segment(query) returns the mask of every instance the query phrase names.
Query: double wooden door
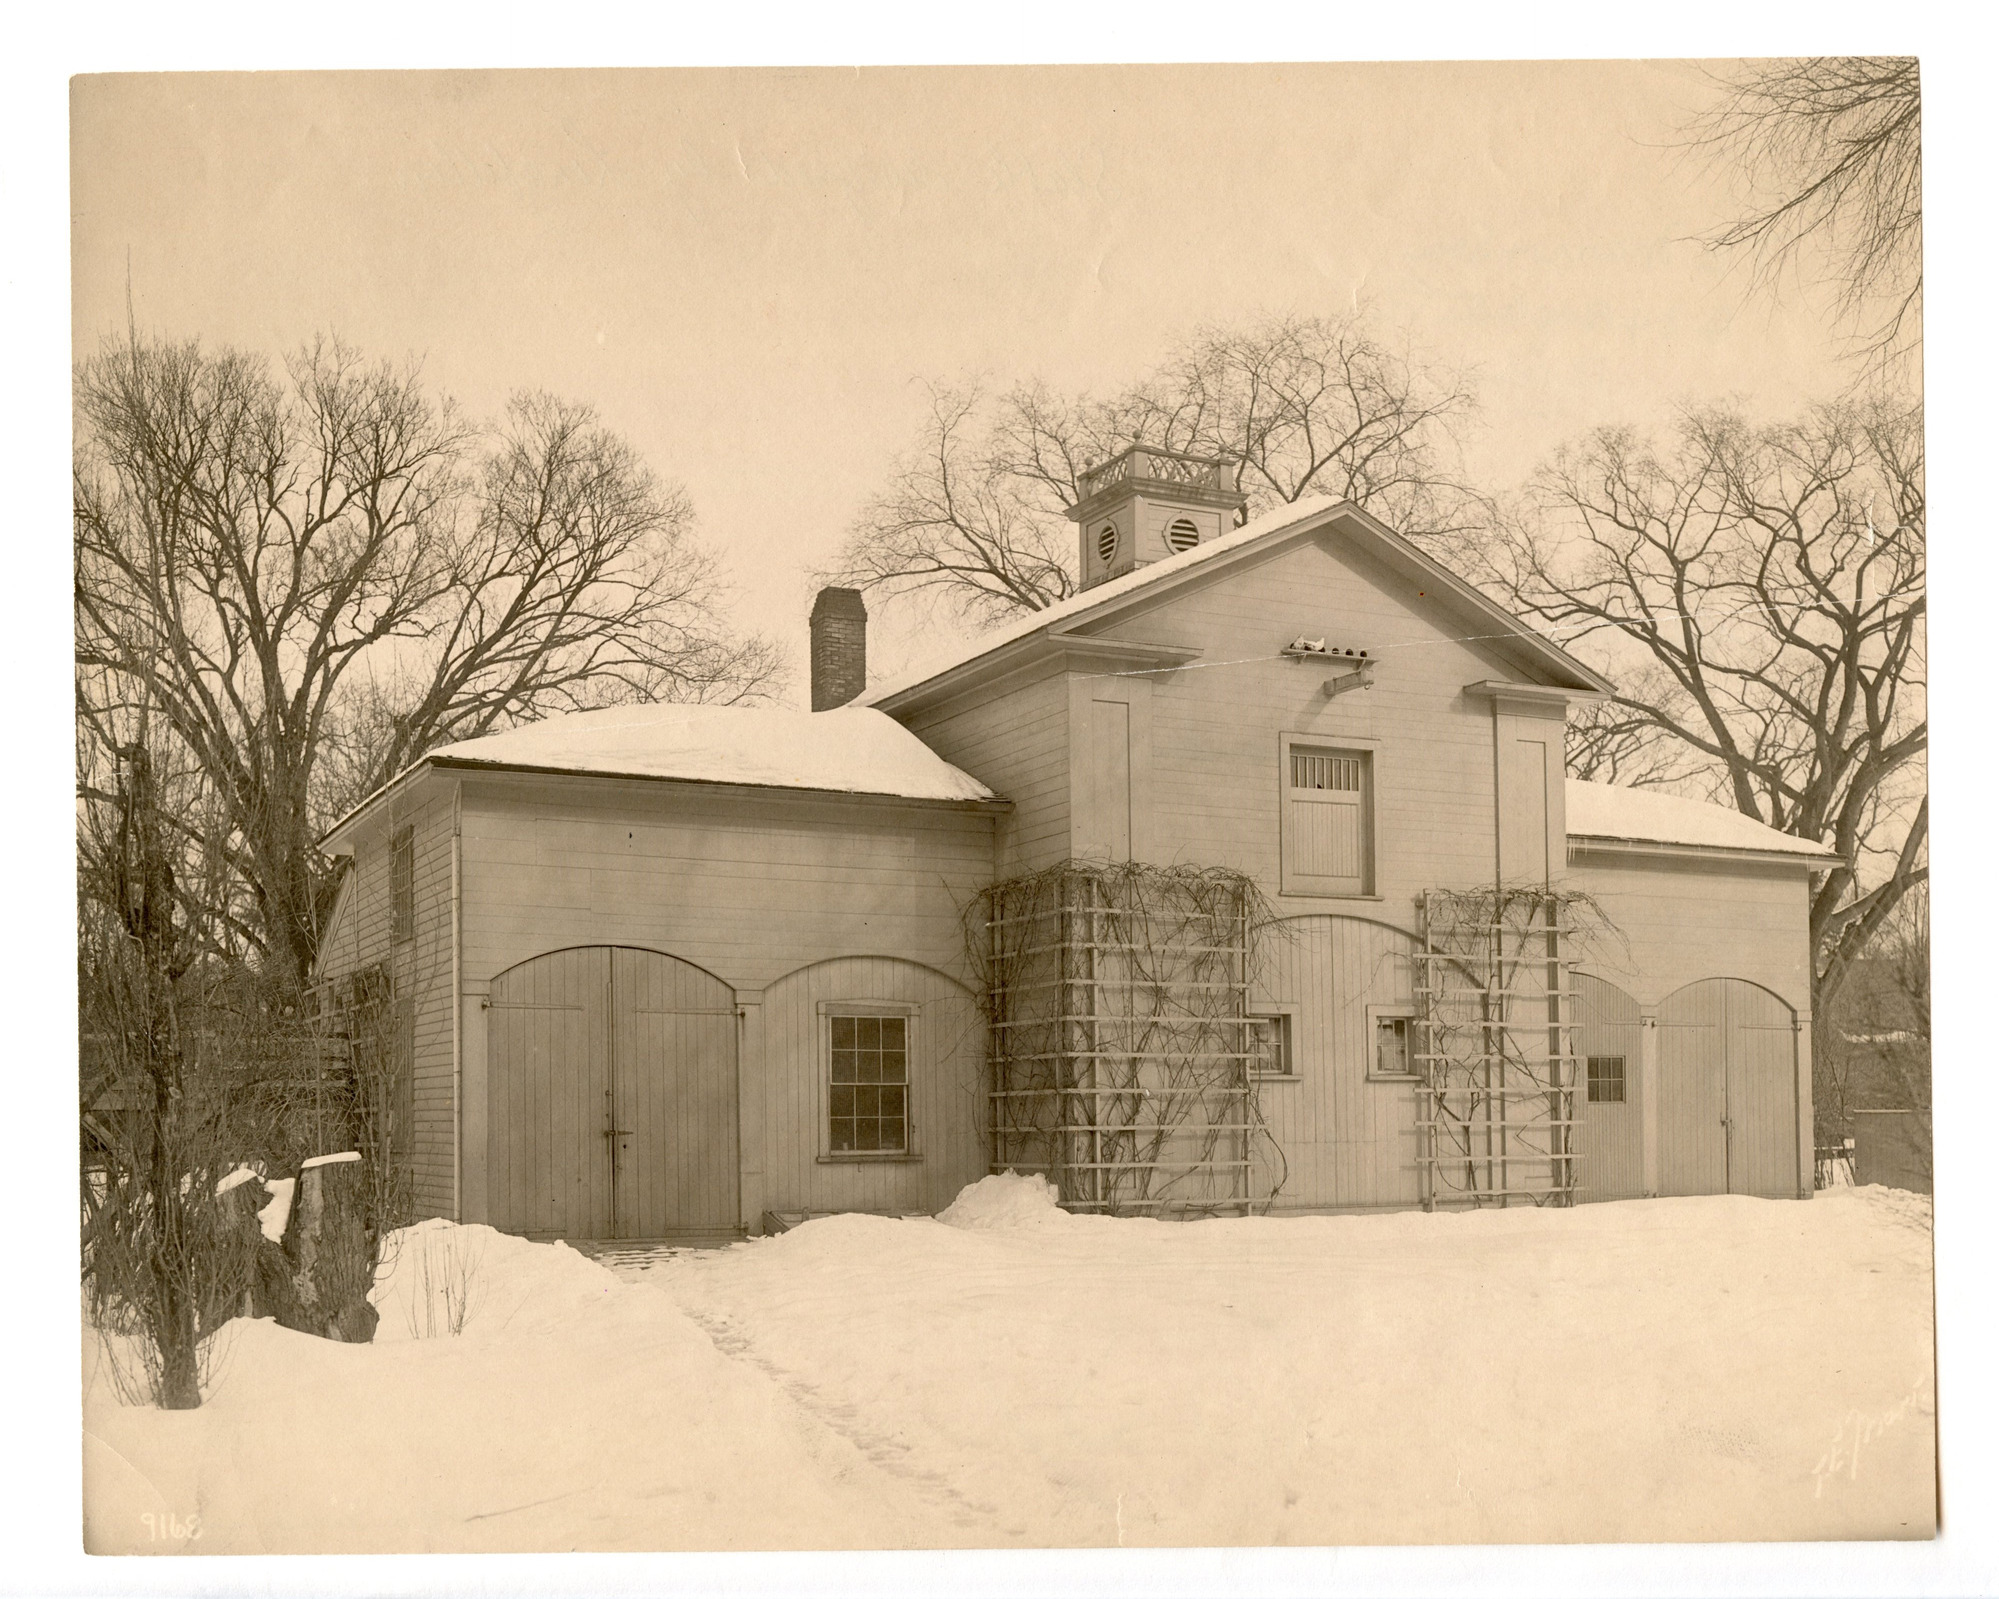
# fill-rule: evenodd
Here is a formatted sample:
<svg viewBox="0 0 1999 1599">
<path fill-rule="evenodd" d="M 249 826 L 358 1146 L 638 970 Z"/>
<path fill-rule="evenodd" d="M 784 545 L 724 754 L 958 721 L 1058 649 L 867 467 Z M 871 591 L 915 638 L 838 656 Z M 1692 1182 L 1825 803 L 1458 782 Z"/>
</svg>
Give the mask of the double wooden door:
<svg viewBox="0 0 1999 1599">
<path fill-rule="evenodd" d="M 1767 991 L 1737 979 L 1710 979 L 1679 990 L 1660 1006 L 1658 1016 L 1659 1192 L 1668 1195 L 1732 1193 L 1774 1197 L 1795 1196 L 1799 1188 L 1796 1030 L 1791 1009 Z"/>
<path fill-rule="evenodd" d="M 733 992 L 713 976 L 683 961 L 649 950 L 594 945 L 554 952 L 513 967 L 492 983 L 489 1018 L 489 1193 L 494 1226 L 514 1233 L 582 1238 L 649 1238 L 731 1231 L 738 1226 L 737 1022 Z"/>
</svg>

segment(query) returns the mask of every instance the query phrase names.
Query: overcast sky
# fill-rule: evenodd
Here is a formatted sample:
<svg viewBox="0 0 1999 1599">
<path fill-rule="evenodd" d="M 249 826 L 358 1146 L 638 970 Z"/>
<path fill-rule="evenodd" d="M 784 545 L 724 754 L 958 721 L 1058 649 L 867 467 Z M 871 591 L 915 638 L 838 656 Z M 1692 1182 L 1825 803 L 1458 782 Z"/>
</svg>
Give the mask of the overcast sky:
<svg viewBox="0 0 1999 1599">
<path fill-rule="evenodd" d="M 1740 394 L 1758 411 L 1781 412 L 1847 381 L 1822 304 L 1750 292 L 1740 269 L 1691 241 L 1730 212 L 1726 183 L 1673 143 L 1712 89 L 1694 64 L 1552 64 L 160 76 L 77 79 L 73 101 L 74 331 L 79 351 L 123 326 L 127 280 L 142 329 L 279 352 L 324 329 L 376 354 L 422 353 L 432 380 L 480 416 L 496 413 L 513 388 L 541 387 L 589 402 L 694 497 L 704 535 L 724 556 L 740 623 L 777 635 L 801 666 L 810 578 L 920 422 L 923 377 L 1042 375 L 1066 387 L 1109 387 L 1138 374 L 1193 325 L 1265 312 L 1338 312 L 1362 297 L 1436 358 L 1477 368 L 1484 412 L 1471 463 L 1486 487 L 1509 487 L 1555 444 L 1600 421 L 1664 422 L 1680 399 Z M 923 646 L 891 621 L 878 635 L 877 677 Z"/>
</svg>

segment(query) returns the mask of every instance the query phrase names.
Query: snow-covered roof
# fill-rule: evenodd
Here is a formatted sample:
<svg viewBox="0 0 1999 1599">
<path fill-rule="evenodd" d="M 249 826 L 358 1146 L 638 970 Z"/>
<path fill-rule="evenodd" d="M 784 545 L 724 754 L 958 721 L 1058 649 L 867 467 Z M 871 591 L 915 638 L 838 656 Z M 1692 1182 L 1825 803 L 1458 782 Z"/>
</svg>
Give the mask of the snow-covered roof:
<svg viewBox="0 0 1999 1599">
<path fill-rule="evenodd" d="M 432 760 L 606 775 L 633 776 L 951 801 L 986 801 L 996 797 L 985 785 L 940 758 L 909 731 L 881 711 L 853 705 L 818 713 L 766 707 L 658 704 L 615 707 L 552 717 L 496 734 L 443 746 L 430 753 Z"/>
<path fill-rule="evenodd" d="M 1305 496 L 1188 550 L 1136 567 L 1131 571 L 1078 592 L 1050 607 L 1030 612 L 937 656 L 911 671 L 869 689 L 856 703 L 876 706 L 952 670 L 1043 630 L 1058 629 L 1066 622 L 1240 550 L 1259 541 L 1346 505 L 1355 522 L 1405 558 L 1419 563 L 1469 605 L 1514 624 L 1518 640 L 1551 665 L 1576 673 L 1580 682 L 1600 682 L 1591 671 L 1549 641 L 1531 632 L 1454 574 L 1349 503 L 1329 496 Z"/>
<path fill-rule="evenodd" d="M 1275 510 L 1219 537 L 1172 556 L 1153 561 L 1075 594 L 1047 608 L 1030 612 L 934 658 L 914 670 L 868 690 L 858 702 L 871 706 L 966 662 L 1048 627 L 1059 627 L 1063 621 L 1145 587 L 1165 577 L 1197 567 L 1279 529 L 1333 507 L 1340 502 L 1328 496 L 1309 496 Z"/>
<path fill-rule="evenodd" d="M 1837 860 L 1836 853 L 1815 842 L 1779 831 L 1733 809 L 1658 792 L 1570 778 L 1566 784 L 1567 833 L 1574 837 L 1794 855 L 1808 859 Z"/>
</svg>

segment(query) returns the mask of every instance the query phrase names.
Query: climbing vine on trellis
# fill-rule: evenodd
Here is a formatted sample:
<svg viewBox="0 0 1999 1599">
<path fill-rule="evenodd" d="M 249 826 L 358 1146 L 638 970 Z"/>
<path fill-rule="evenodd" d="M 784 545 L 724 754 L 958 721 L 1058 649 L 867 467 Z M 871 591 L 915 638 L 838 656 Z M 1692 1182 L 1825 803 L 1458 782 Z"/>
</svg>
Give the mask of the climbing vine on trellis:
<svg viewBox="0 0 1999 1599">
<path fill-rule="evenodd" d="M 1261 1145 L 1281 1172 L 1282 1158 L 1263 1123 L 1256 1088 L 1257 1037 L 1249 1003 L 1259 940 L 1273 920 L 1253 880 L 1229 869 L 1070 861 L 991 886 L 968 909 L 966 930 L 989 1024 L 990 1157 L 994 1169 L 1035 1170 L 1049 1176 L 1068 1208 L 1110 1214 L 1195 1214 L 1249 1211 L 1271 1195 L 1252 1196 L 1252 1174 Z"/>
</svg>

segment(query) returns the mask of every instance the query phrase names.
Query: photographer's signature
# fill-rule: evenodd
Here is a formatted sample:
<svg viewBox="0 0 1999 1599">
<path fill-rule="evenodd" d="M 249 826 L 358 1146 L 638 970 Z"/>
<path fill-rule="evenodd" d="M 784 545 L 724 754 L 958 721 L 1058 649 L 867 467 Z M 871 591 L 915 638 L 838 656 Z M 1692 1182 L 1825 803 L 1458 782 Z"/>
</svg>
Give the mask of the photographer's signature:
<svg viewBox="0 0 1999 1599">
<path fill-rule="evenodd" d="M 1848 1480 L 1857 1480 L 1863 1455 L 1868 1447 L 1890 1429 L 1901 1423 L 1923 1403 L 1928 1384 L 1919 1381 L 1900 1401 L 1884 1410 L 1872 1413 L 1851 1409 L 1842 1418 L 1829 1445 L 1813 1468 L 1815 1498 L 1821 1496 L 1828 1481 L 1844 1476 Z"/>
</svg>

